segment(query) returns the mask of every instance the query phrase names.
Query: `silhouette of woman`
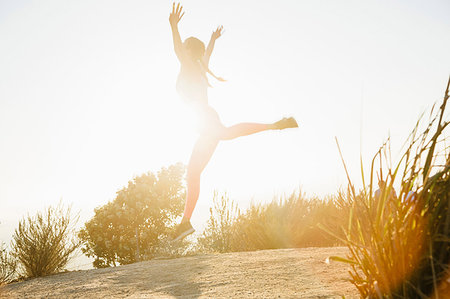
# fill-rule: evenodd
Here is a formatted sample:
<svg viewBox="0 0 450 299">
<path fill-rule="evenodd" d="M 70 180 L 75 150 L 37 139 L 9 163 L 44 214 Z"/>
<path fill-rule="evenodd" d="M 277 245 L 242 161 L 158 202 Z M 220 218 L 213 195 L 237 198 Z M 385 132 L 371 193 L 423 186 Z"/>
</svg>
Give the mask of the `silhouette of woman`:
<svg viewBox="0 0 450 299">
<path fill-rule="evenodd" d="M 199 196 L 200 188 L 200 176 L 215 150 L 220 140 L 227 140 L 268 130 L 284 129 L 298 127 L 296 120 L 290 117 L 271 124 L 249 123 L 242 123 L 226 128 L 221 122 L 217 113 L 208 103 L 207 91 L 209 84 L 206 72 L 219 81 L 226 81 L 214 75 L 209 68 L 209 61 L 216 41 L 221 35 L 223 31 L 223 26 L 218 27 L 213 33 L 206 49 L 204 43 L 194 37 L 189 37 L 182 43 L 178 28 L 178 24 L 184 14 L 181 4 L 174 4 L 169 19 L 172 31 L 175 54 L 180 62 L 181 68 L 177 79 L 176 88 L 181 97 L 193 107 L 199 119 L 199 137 L 193 149 L 187 169 L 187 196 L 182 222 L 177 226 L 172 241 L 177 241 L 194 232 L 190 219 Z"/>
</svg>

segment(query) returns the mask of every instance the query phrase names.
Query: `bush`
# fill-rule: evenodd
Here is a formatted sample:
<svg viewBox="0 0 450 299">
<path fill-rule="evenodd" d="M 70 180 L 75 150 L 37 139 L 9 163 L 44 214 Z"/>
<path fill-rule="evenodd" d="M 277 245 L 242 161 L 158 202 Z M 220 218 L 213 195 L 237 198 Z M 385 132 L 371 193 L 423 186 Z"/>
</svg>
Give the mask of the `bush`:
<svg viewBox="0 0 450 299">
<path fill-rule="evenodd" d="M 247 212 L 243 214 L 238 218 L 236 231 L 237 233 L 236 240 L 242 240 L 234 245 L 237 250 L 252 250 L 300 247 L 325 246 L 333 246 L 339 242 L 318 228 L 318 224 L 322 224 L 328 226 L 333 223 L 331 227 L 335 227 L 336 222 L 340 223 L 340 219 L 334 216 L 338 214 L 338 209 L 333 200 L 329 199 L 321 200 L 317 198 L 306 199 L 300 194 L 293 193 L 290 197 L 283 199 L 277 199 L 265 205 L 252 205 Z"/>
<path fill-rule="evenodd" d="M 94 267 L 99 268 L 131 263 L 144 259 L 150 259 L 161 250 L 161 242 L 168 234 L 176 218 L 181 214 L 184 204 L 185 189 L 182 183 L 185 167 L 180 163 L 160 170 L 157 175 L 150 172 L 137 177 L 128 182 L 128 186 L 118 191 L 115 199 L 103 206 L 96 209 L 94 217 L 86 223 L 83 229 L 79 232 L 79 236 L 83 243 L 82 251 L 89 257 L 95 257 Z"/>
<path fill-rule="evenodd" d="M 450 155 L 443 159 L 445 165 L 438 167 L 438 161 L 443 161 L 437 147 L 445 137 L 444 130 L 450 122 L 444 120 L 446 103 L 449 97 L 449 81 L 443 103 L 430 121 L 423 133 L 417 136 L 419 121 L 410 136 L 410 142 L 401 159 L 394 167 L 383 167 L 383 164 L 389 165 L 389 143 L 382 146 L 373 159 L 368 185 L 357 193 L 350 179 L 347 197 L 341 196 L 342 205 L 348 207 L 348 225 L 344 226 L 345 234 L 344 240 L 350 251 L 347 258 L 331 257 L 351 264 L 351 281 L 358 289 L 362 298 L 428 298 L 443 288 L 450 273 Z M 380 162 L 378 173 L 380 177 L 379 191 L 374 194 L 375 186 L 375 169 L 374 164 Z M 400 182 L 400 191 L 398 195 L 393 191 L 396 180 Z"/>
<path fill-rule="evenodd" d="M 22 274 L 26 277 L 36 277 L 43 276 L 59 272 L 66 266 L 79 244 L 73 234 L 75 224 L 78 218 L 72 218 L 70 206 L 66 209 L 60 204 L 56 208 L 50 207 L 43 213 L 37 213 L 35 217 L 28 216 L 19 222 L 19 226 L 14 232 L 12 245 L 13 251 L 13 257 L 17 259 Z"/>
<path fill-rule="evenodd" d="M 199 250 L 205 252 L 229 252 L 234 250 L 233 240 L 235 237 L 235 221 L 239 215 L 239 211 L 235 203 L 229 199 L 226 194 L 219 198 L 218 194 L 215 191 L 213 199 L 214 208 L 210 208 L 210 217 L 207 224 L 207 228 L 203 232 L 202 236 L 197 239 Z"/>
<path fill-rule="evenodd" d="M 17 263 L 15 259 L 11 256 L 11 254 L 7 252 L 6 246 L 2 243 L 1 245 L 0 243 L 0 285 L 7 283 L 14 279 L 16 272 L 16 267 Z"/>
<path fill-rule="evenodd" d="M 342 225 L 343 221 L 339 216 L 341 212 L 333 199 L 320 200 L 316 198 L 306 199 L 300 194 L 293 193 L 290 197 L 283 199 L 276 199 L 267 204 L 261 205 L 253 204 L 243 213 L 239 210 L 235 203 L 225 196 L 218 198 L 217 193 L 214 197 L 214 208 L 210 210 L 210 216 L 207 227 L 203 234 L 198 240 L 200 250 L 207 251 L 223 252 L 300 247 L 321 246 L 333 246 L 339 243 L 338 239 L 329 235 L 318 227 L 319 223 L 333 229 Z"/>
</svg>

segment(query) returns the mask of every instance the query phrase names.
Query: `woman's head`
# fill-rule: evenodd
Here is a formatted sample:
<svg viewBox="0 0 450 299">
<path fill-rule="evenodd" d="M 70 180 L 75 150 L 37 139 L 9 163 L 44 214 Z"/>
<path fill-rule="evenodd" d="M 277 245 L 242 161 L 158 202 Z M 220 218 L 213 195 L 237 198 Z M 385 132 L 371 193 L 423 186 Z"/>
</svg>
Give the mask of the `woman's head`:
<svg viewBox="0 0 450 299">
<path fill-rule="evenodd" d="M 204 56 L 205 50 L 205 46 L 203 42 L 198 39 L 194 37 L 190 37 L 185 40 L 183 44 L 188 54 L 193 60 L 197 60 L 202 58 Z"/>
</svg>

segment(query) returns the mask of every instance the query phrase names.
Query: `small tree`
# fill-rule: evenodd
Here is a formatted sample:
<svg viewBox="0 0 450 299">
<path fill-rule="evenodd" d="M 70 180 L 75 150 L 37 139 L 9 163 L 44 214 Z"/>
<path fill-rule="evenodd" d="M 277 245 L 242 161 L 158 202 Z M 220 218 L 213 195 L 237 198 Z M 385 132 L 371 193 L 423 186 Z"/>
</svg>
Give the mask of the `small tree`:
<svg viewBox="0 0 450 299">
<path fill-rule="evenodd" d="M 0 246 L 0 285 L 10 282 L 14 277 L 16 273 L 16 266 L 17 262 L 16 261 L 7 250 L 5 244 L 1 243 Z"/>
<path fill-rule="evenodd" d="M 182 183 L 185 167 L 180 163 L 162 169 L 156 175 L 150 172 L 137 177 L 128 182 L 128 186 L 118 191 L 115 199 L 103 206 L 96 209 L 94 217 L 86 223 L 83 229 L 78 234 L 84 245 L 82 251 L 89 257 L 95 257 L 94 267 L 99 268 L 132 263 L 144 257 L 151 258 L 159 244 L 163 236 L 167 234 L 176 217 L 182 212 L 185 189 Z"/>
<path fill-rule="evenodd" d="M 23 219 L 19 222 L 19 226 L 15 231 L 13 237 L 13 255 L 18 261 L 22 274 L 27 277 L 36 277 L 43 276 L 59 272 L 66 266 L 75 250 L 79 245 L 74 234 L 74 229 L 77 219 L 72 217 L 70 207 L 65 208 L 60 204 L 56 208 L 50 207 L 43 213 L 37 213 L 35 217 L 28 217 Z"/>
</svg>

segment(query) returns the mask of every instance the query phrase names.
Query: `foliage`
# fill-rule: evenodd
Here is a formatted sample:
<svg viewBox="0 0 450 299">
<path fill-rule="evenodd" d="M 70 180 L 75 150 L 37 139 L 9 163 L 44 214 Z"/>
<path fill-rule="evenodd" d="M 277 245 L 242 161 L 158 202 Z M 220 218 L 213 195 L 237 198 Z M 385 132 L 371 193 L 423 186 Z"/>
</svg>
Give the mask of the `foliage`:
<svg viewBox="0 0 450 299">
<path fill-rule="evenodd" d="M 345 234 L 344 241 L 351 252 L 347 259 L 335 258 L 349 263 L 352 268 L 351 281 L 358 289 L 362 298 L 427 298 L 440 290 L 450 276 L 450 156 L 444 158 L 445 165 L 438 167 L 440 154 L 437 148 L 444 135 L 444 130 L 450 122 L 443 121 L 448 95 L 449 85 L 439 111 L 432 117 L 422 134 L 417 135 L 420 120 L 416 125 L 410 137 L 410 141 L 400 161 L 393 167 L 387 167 L 387 174 L 383 176 L 384 164 L 389 165 L 389 143 L 384 144 L 373 158 L 368 185 L 357 193 L 349 177 L 348 195 L 341 195 L 339 202 L 342 206 L 347 208 L 348 224 L 343 227 Z M 375 186 L 375 162 L 380 163 L 378 171 L 381 180 L 379 192 L 374 194 Z M 393 190 L 397 179 L 401 183 L 398 196 Z M 363 183 L 365 178 L 362 171 Z M 435 176 L 430 174 L 436 172 Z"/>
<path fill-rule="evenodd" d="M 219 198 L 217 193 L 214 193 L 213 202 L 215 208 L 210 208 L 210 217 L 208 221 L 207 227 L 204 231 L 201 237 L 199 237 L 197 241 L 199 246 L 200 251 L 228 252 L 233 251 L 232 244 L 235 236 L 234 225 L 239 213 L 239 211 L 235 203 L 228 198 L 226 194 Z"/>
<path fill-rule="evenodd" d="M 70 207 L 65 208 L 60 204 L 56 208 L 50 207 L 43 213 L 38 212 L 33 218 L 29 216 L 21 220 L 18 227 L 14 232 L 12 245 L 13 253 L 13 257 L 17 259 L 22 274 L 27 277 L 37 277 L 56 273 L 62 270 L 66 266 L 75 250 L 79 247 L 79 243 L 74 236 L 74 226 L 78 219 L 72 217 Z"/>
<path fill-rule="evenodd" d="M 89 257 L 95 257 L 93 264 L 96 268 L 108 267 L 112 265 L 133 263 L 138 260 L 151 258 L 155 253 L 165 235 L 167 235 L 176 217 L 181 215 L 185 190 L 182 181 L 185 169 L 183 165 L 179 163 L 166 168 L 162 168 L 156 175 L 150 172 L 133 178 L 126 187 L 117 192 L 116 199 L 96 209 L 94 217 L 86 223 L 83 229 L 79 232 L 79 236 L 83 243 L 82 251 Z"/>
<path fill-rule="evenodd" d="M 214 209 L 211 209 L 207 227 L 203 234 L 198 240 L 200 250 L 220 252 L 241 251 L 297 247 L 320 246 L 332 246 L 337 244 L 337 239 L 325 233 L 317 227 L 318 222 L 328 227 L 339 227 L 335 223 L 342 224 L 342 220 L 339 216 L 340 212 L 333 199 L 320 200 L 316 198 L 306 199 L 299 194 L 294 193 L 286 199 L 276 199 L 267 204 L 261 205 L 251 204 L 249 208 L 243 213 L 239 210 L 235 203 L 226 196 L 218 198 L 217 193 L 214 199 Z"/>
<path fill-rule="evenodd" d="M 3 244 L 0 244 L 0 285 L 10 282 L 14 277 L 16 273 L 16 269 L 17 261 L 11 255 L 7 250 L 5 244 L 1 243 Z"/>
<path fill-rule="evenodd" d="M 425 223 L 427 230 L 423 245 L 425 250 L 425 254 L 420 263 L 409 279 L 410 283 L 407 288 L 397 290 L 397 293 L 402 294 L 402 290 L 409 298 L 418 293 L 431 295 L 433 292 L 442 295 L 450 296 L 450 196 L 450 154 L 445 168 L 428 180 L 421 193 L 421 197 L 425 204 L 422 210 L 424 214 Z"/>
</svg>

